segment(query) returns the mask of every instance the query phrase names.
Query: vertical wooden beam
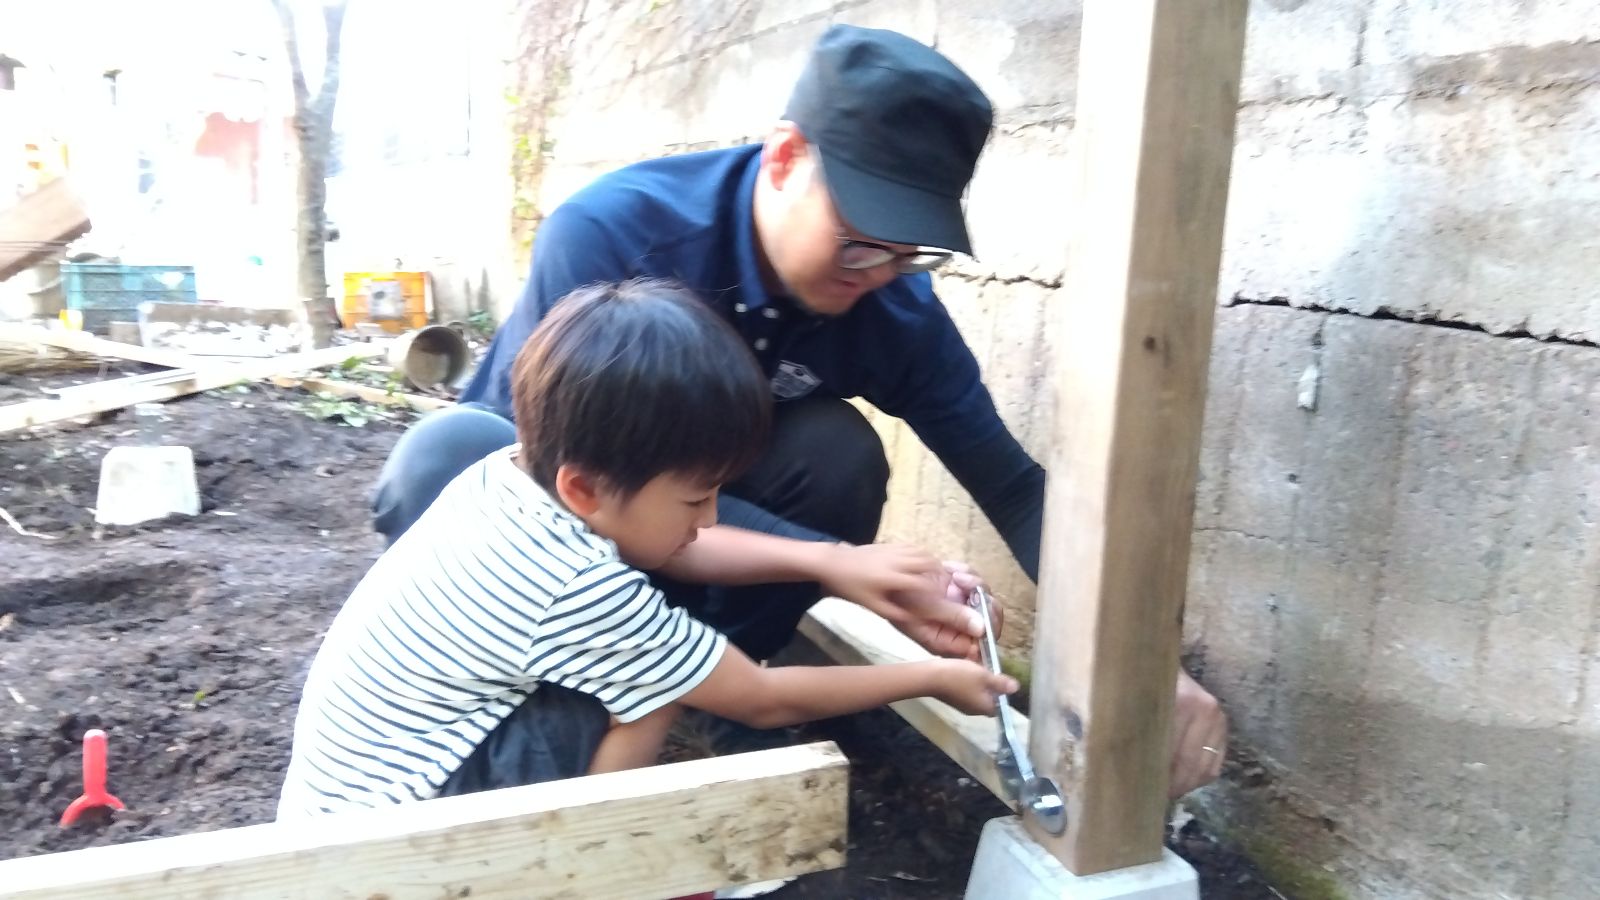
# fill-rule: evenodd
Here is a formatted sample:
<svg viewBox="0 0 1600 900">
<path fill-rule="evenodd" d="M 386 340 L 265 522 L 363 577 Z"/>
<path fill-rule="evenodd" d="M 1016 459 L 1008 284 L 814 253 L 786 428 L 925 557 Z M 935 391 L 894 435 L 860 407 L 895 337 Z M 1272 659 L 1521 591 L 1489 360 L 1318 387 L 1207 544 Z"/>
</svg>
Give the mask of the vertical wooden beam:
<svg viewBox="0 0 1600 900">
<path fill-rule="evenodd" d="M 1247 0 L 1087 0 L 1084 13 L 1077 125 L 1077 194 L 1066 304 L 1051 334 L 1056 401 L 1035 649 L 1031 755 L 1040 773 L 1054 777 L 1068 795 L 1069 826 L 1065 836 L 1051 836 L 1030 822 L 1030 832 L 1075 874 L 1085 875 L 1159 860 L 1168 787 L 1170 721 L 1180 643 L 1195 483 L 1244 41 Z"/>
</svg>

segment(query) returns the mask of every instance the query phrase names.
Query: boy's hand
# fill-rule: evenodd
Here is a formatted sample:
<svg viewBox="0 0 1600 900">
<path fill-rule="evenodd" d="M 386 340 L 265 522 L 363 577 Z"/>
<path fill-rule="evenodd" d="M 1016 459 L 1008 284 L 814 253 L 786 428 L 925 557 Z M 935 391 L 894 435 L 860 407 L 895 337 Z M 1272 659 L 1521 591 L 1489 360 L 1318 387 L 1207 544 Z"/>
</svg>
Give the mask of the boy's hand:
<svg viewBox="0 0 1600 900">
<path fill-rule="evenodd" d="M 982 580 L 965 562 L 942 562 L 919 548 L 901 545 L 879 544 L 856 546 L 840 544 L 829 546 L 827 559 L 819 578 L 826 592 L 845 598 L 880 615 L 931 653 L 941 656 L 978 660 L 983 630 L 981 616 L 966 603 L 972 588 Z M 998 604 L 993 605 L 995 631 L 999 634 L 1000 612 Z"/>
<path fill-rule="evenodd" d="M 985 667 L 968 660 L 941 660 L 936 663 L 945 667 L 938 698 L 969 715 L 996 715 L 998 696 L 1012 694 L 1020 688 L 1017 680 L 1007 675 L 990 673 Z"/>
<path fill-rule="evenodd" d="M 894 608 L 893 598 L 900 593 L 934 590 L 944 572 L 937 558 L 915 547 L 891 544 L 850 545 L 841 543 L 830 545 L 818 578 L 825 592 L 854 602 L 897 624 L 906 617 Z"/>
</svg>

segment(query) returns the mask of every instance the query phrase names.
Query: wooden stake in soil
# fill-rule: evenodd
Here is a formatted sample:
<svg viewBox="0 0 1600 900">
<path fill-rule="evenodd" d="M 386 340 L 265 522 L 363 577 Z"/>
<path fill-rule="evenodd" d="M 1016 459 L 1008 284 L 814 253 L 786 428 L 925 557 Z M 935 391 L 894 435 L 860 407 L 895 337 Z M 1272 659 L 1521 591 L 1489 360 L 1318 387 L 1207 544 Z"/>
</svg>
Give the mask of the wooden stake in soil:
<svg viewBox="0 0 1600 900">
<path fill-rule="evenodd" d="M 1073 873 L 1087 875 L 1161 860 L 1169 765 L 1169 736 L 1189 553 L 1193 501 L 1248 0 L 1088 0 L 1084 14 L 1078 100 L 1076 195 L 1066 305 L 1051 334 L 1056 399 L 1033 667 L 1032 761 L 1068 792 L 1069 829 L 1057 838 L 1028 821 L 1029 832 Z"/>
</svg>

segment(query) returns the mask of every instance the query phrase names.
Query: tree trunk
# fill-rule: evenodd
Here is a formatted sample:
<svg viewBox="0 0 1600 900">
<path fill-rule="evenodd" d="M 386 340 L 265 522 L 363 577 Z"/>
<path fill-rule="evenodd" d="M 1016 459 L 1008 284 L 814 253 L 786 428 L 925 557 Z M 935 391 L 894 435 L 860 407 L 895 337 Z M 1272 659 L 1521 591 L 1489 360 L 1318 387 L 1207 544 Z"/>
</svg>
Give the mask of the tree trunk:
<svg viewBox="0 0 1600 900">
<path fill-rule="evenodd" d="M 297 116 L 295 123 L 300 157 L 297 184 L 298 215 L 297 220 L 298 291 L 304 305 L 311 329 L 314 347 L 327 347 L 340 324 L 336 302 L 330 296 L 326 267 L 326 176 L 331 139 L 327 129 L 312 116 Z"/>
<path fill-rule="evenodd" d="M 314 347 L 328 347 L 340 324 L 336 302 L 329 295 L 326 268 L 326 179 L 332 142 L 333 118 L 339 84 L 340 47 L 345 2 L 324 5 L 325 47 L 323 80 L 315 96 L 311 96 L 305 81 L 296 28 L 288 0 L 271 0 L 282 26 L 294 91 L 294 125 L 298 154 L 297 201 L 297 287 L 309 321 Z"/>
</svg>

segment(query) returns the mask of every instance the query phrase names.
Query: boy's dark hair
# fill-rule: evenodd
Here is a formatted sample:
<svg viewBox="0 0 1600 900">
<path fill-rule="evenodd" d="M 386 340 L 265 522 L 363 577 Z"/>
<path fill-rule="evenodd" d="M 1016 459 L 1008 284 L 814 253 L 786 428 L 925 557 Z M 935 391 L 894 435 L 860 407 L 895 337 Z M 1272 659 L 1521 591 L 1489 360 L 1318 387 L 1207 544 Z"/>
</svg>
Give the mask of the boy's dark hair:
<svg viewBox="0 0 1600 900">
<path fill-rule="evenodd" d="M 523 466 L 540 486 L 553 492 L 557 469 L 564 464 L 578 465 L 608 489 L 630 498 L 658 475 L 670 472 L 717 485 L 746 471 L 763 450 L 771 422 L 770 388 L 754 357 L 733 328 L 687 290 L 670 281 L 637 279 L 579 288 L 554 306 L 520 351 L 512 368 L 512 397 Z"/>
</svg>

